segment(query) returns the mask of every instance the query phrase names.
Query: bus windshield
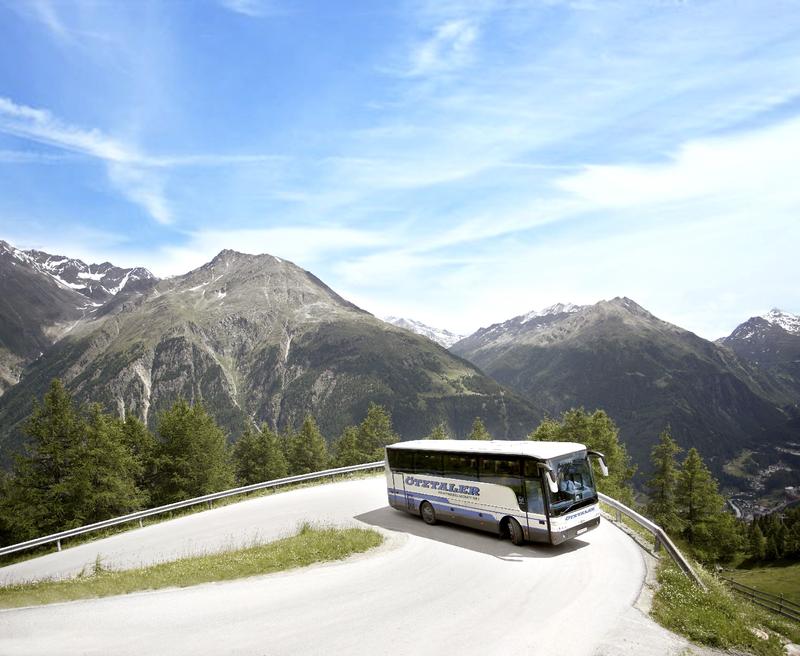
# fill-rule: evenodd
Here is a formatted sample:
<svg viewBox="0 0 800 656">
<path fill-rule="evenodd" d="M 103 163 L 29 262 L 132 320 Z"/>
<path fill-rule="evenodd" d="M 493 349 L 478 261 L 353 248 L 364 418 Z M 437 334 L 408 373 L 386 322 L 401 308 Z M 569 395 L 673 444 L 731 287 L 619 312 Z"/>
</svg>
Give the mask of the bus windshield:
<svg viewBox="0 0 800 656">
<path fill-rule="evenodd" d="M 590 464 L 585 451 L 553 460 L 549 463 L 556 475 L 557 480 L 558 492 L 554 494 L 546 487 L 549 497 L 551 515 L 556 516 L 564 514 L 576 508 L 597 501 L 597 493 Z"/>
</svg>

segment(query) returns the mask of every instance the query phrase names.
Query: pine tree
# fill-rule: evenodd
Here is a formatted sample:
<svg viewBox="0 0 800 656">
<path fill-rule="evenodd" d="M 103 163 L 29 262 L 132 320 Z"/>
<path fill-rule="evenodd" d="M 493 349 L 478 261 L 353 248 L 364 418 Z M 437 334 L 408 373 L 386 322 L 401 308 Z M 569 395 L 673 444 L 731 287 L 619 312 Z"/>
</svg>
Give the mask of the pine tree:
<svg viewBox="0 0 800 656">
<path fill-rule="evenodd" d="M 226 489 L 233 484 L 233 470 L 224 434 L 201 404 L 189 405 L 186 400 L 181 399 L 159 417 L 158 430 L 161 442 L 158 452 L 155 498 L 157 503 L 164 504 Z"/>
<path fill-rule="evenodd" d="M 248 422 L 245 427 L 242 435 L 234 445 L 233 456 L 237 479 L 240 484 L 245 485 L 286 477 L 288 473 L 288 466 L 282 450 L 279 437 L 266 423 L 262 425 L 260 433 L 253 431 Z"/>
<path fill-rule="evenodd" d="M 127 414 L 121 425 L 124 443 L 133 456 L 137 463 L 136 472 L 136 485 L 142 495 L 142 506 L 150 505 L 152 490 L 155 484 L 158 449 L 158 444 L 154 437 L 145 424 L 132 414 Z"/>
<path fill-rule="evenodd" d="M 476 417 L 473 423 L 467 439 L 472 440 L 490 441 L 493 437 L 490 435 L 480 417 Z"/>
<path fill-rule="evenodd" d="M 367 455 L 361 452 L 358 448 L 358 428 L 354 426 L 347 426 L 339 439 L 334 442 L 333 449 L 333 458 L 332 465 L 335 467 L 342 467 L 369 462 Z"/>
<path fill-rule="evenodd" d="M 734 520 L 724 509 L 724 500 L 718 492 L 718 484 L 709 471 L 696 448 L 691 448 L 683 462 L 678 480 L 676 497 L 681 517 L 685 524 L 684 536 L 693 547 L 697 557 L 702 560 L 713 561 L 730 557 L 739 546 L 739 536 Z"/>
<path fill-rule="evenodd" d="M 434 427 L 430 433 L 425 439 L 434 440 L 447 440 L 451 439 L 449 432 L 445 423 L 441 422 Z"/>
<path fill-rule="evenodd" d="M 31 417 L 25 422 L 23 430 L 30 439 L 24 454 L 17 457 L 6 506 L 9 513 L 7 520 L 16 539 L 22 540 L 78 526 L 81 522 L 74 517 L 75 500 L 72 496 L 68 481 L 79 455 L 78 450 L 86 430 L 86 424 L 60 380 L 54 379 L 40 405 L 35 401 Z"/>
<path fill-rule="evenodd" d="M 296 475 L 320 471 L 326 468 L 328 459 L 326 444 L 313 416 L 307 415 L 300 429 L 292 438 L 290 447 L 289 468 L 291 474 Z"/>
<path fill-rule="evenodd" d="M 367 414 L 358 427 L 358 435 L 357 444 L 358 450 L 366 455 L 367 462 L 381 460 L 385 457 L 384 447 L 388 445 L 397 442 L 399 437 L 393 432 L 391 415 L 384 407 L 374 403 L 370 403 Z"/>
<path fill-rule="evenodd" d="M 653 473 L 648 483 L 650 498 L 647 508 L 647 513 L 652 520 L 670 533 L 679 533 L 682 529 L 682 523 L 679 516 L 675 496 L 678 474 L 675 457 L 681 450 L 670 434 L 669 427 L 661 433 L 658 444 L 654 446 L 651 452 L 651 461 L 653 465 Z"/>
<path fill-rule="evenodd" d="M 749 546 L 751 557 L 758 561 L 765 560 L 767 541 L 757 521 L 754 521 L 751 526 L 749 541 Z"/>
<path fill-rule="evenodd" d="M 121 421 L 103 413 L 99 405 L 94 403 L 89 409 L 89 415 L 83 438 L 76 448 L 76 457 L 64 484 L 71 502 L 71 522 L 82 525 L 125 514 L 141 508 L 145 496 L 136 484 L 141 472 L 141 464 L 126 443 Z"/>
<path fill-rule="evenodd" d="M 631 465 L 630 458 L 625 447 L 618 439 L 619 430 L 609 416 L 603 410 L 597 410 L 591 415 L 581 408 L 569 410 L 563 414 L 560 422 L 552 419 L 545 419 L 527 438 L 536 441 L 567 441 L 585 444 L 589 449 L 598 451 L 604 454 L 609 471 L 609 477 L 601 477 L 599 470 L 595 467 L 595 478 L 599 490 L 629 505 L 633 504 L 633 495 L 631 480 L 636 468 Z"/>
</svg>

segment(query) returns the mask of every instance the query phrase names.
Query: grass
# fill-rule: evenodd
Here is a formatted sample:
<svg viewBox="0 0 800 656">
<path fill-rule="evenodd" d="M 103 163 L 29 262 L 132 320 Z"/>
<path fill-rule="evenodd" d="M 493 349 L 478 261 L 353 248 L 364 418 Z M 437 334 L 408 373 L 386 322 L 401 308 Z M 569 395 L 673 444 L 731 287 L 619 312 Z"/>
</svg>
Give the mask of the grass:
<svg viewBox="0 0 800 656">
<path fill-rule="evenodd" d="M 800 563 L 780 564 L 725 571 L 726 576 L 740 583 L 774 595 L 782 595 L 788 600 L 800 605 Z"/>
<path fill-rule="evenodd" d="M 219 499 L 211 504 L 199 504 L 174 511 L 148 517 L 142 520 L 141 527 L 145 527 L 178 518 L 237 503 L 248 499 L 272 495 L 347 480 L 352 480 L 384 475 L 382 470 L 366 470 L 348 474 L 332 476 L 245 493 Z M 118 525 L 69 538 L 62 540 L 62 548 L 67 548 L 140 528 L 139 521 L 133 521 Z M 0 568 L 5 566 L 39 557 L 56 551 L 56 543 L 49 544 L 0 557 Z"/>
<path fill-rule="evenodd" d="M 759 656 L 784 656 L 784 639 L 795 642 L 800 641 L 800 629 L 793 623 L 734 596 L 724 583 L 695 565 L 696 570 L 708 588 L 706 592 L 697 587 L 667 559 L 662 559 L 658 573 L 659 588 L 654 595 L 652 615 L 663 626 L 697 643 L 721 649 L 740 650 Z M 756 632 L 763 632 L 767 637 L 759 637 Z"/>
<path fill-rule="evenodd" d="M 0 587 L 0 607 L 9 608 L 101 597 L 174 587 L 185 587 L 204 583 L 242 578 L 302 567 L 315 563 L 341 560 L 355 553 L 361 553 L 380 545 L 383 541 L 381 534 L 371 529 L 349 528 L 313 527 L 305 523 L 296 535 L 269 543 L 232 551 L 190 557 L 137 569 L 116 571 L 104 568 L 98 559 L 92 570 L 73 579 L 41 581 Z"/>
</svg>

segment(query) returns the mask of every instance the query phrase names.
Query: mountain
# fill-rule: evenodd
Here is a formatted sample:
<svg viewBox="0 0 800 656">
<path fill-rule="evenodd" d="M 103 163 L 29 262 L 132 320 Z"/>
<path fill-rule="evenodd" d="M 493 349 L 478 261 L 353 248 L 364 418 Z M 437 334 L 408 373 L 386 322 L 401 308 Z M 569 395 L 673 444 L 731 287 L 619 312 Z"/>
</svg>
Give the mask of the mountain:
<svg viewBox="0 0 800 656">
<path fill-rule="evenodd" d="M 401 318 L 390 316 L 383 319 L 388 323 L 426 337 L 439 344 L 445 348 L 449 348 L 457 342 L 463 339 L 464 335 L 458 335 L 447 330 L 431 327 L 421 322 L 410 319 Z"/>
<path fill-rule="evenodd" d="M 309 272 L 271 255 L 252 256 L 226 250 L 202 267 L 178 277 L 125 286 L 116 296 L 81 319 L 72 330 L 27 369 L 20 382 L 0 398 L 0 438 L 13 445 L 20 439 L 13 428 L 29 413 L 31 399 L 42 395 L 52 378 L 61 377 L 80 401 L 97 401 L 120 412 L 134 412 L 153 426 L 159 413 L 180 397 L 204 401 L 219 423 L 236 437 L 245 421 L 267 422 L 281 429 L 299 425 L 306 413 L 313 413 L 327 437 L 335 437 L 347 425 L 361 421 L 371 401 L 383 404 L 392 412 L 396 430 L 406 438 L 423 437 L 438 421 L 445 421 L 455 435 L 465 435 L 477 415 L 497 437 L 523 437 L 541 418 L 529 404 L 504 389 L 472 365 L 425 338 L 385 323 L 345 300 Z"/>
<path fill-rule="evenodd" d="M 717 343 L 731 350 L 740 358 L 750 363 L 770 375 L 776 387 L 775 396 L 787 405 L 797 406 L 800 402 L 800 316 L 787 313 L 773 308 L 768 314 L 752 317 L 735 328 L 730 335 L 717 341 Z"/>
<path fill-rule="evenodd" d="M 22 251 L 4 241 L 0 241 L 0 395 L 17 382 L 24 368 L 74 327 L 76 323 L 127 285 L 143 279 L 153 278 L 146 269 L 122 269 L 107 263 L 100 265 L 88 265 L 82 262 L 37 251 Z"/>
<path fill-rule="evenodd" d="M 485 328 L 455 344 L 451 349 L 553 417 L 574 406 L 605 409 L 620 427 L 620 434 L 636 463 L 647 470 L 650 450 L 660 432 L 669 424 L 682 447 L 696 446 L 719 472 L 724 460 L 732 457 L 748 445 L 785 440 L 787 417 L 761 373 L 728 350 L 659 319 L 628 298 L 617 298 L 587 306 L 558 305 Z"/>
</svg>

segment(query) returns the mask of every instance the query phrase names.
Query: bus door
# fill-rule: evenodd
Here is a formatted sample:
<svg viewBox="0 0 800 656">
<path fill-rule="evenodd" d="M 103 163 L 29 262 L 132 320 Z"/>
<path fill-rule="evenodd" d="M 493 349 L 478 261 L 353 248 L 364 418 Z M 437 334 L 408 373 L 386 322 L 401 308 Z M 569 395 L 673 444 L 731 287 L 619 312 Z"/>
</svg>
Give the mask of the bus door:
<svg viewBox="0 0 800 656">
<path fill-rule="evenodd" d="M 539 542 L 549 542 L 549 524 L 547 520 L 543 483 L 540 470 L 536 461 L 524 459 L 523 464 L 523 480 L 529 540 Z"/>
<path fill-rule="evenodd" d="M 402 502 L 399 498 L 398 501 L 406 510 L 414 510 L 413 500 L 408 495 L 406 488 L 405 480 L 409 472 L 414 472 L 413 459 L 414 453 L 409 450 L 396 449 L 394 452 L 395 467 L 400 471 L 392 471 L 393 476 L 392 487 L 396 490 L 396 494 L 402 494 Z"/>
</svg>

